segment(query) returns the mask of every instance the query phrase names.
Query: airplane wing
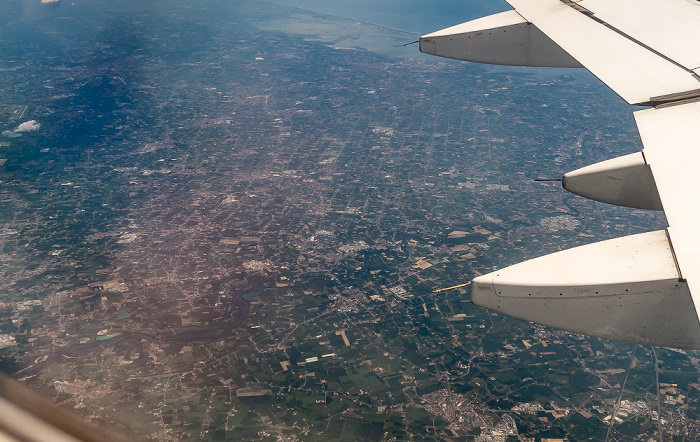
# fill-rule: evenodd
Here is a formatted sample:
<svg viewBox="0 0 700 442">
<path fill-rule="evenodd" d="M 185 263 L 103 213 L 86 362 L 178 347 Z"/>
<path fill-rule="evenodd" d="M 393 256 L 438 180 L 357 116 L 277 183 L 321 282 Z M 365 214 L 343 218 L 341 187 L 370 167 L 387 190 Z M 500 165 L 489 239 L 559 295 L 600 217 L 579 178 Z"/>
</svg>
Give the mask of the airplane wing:
<svg viewBox="0 0 700 442">
<path fill-rule="evenodd" d="M 665 347 L 700 349 L 700 204 L 693 182 L 700 169 L 700 44 L 700 2 L 693 0 L 507 0 L 515 9 L 421 36 L 420 51 L 438 56 L 494 64 L 551 67 L 585 67 L 631 105 L 648 107 L 633 113 L 644 145 L 642 152 L 605 161 L 567 173 L 562 181 L 565 189 L 594 200 L 630 207 L 665 211 L 668 229 L 608 240 L 547 255 L 473 279 L 471 302 L 515 317 L 597 337 Z"/>
<path fill-rule="evenodd" d="M 131 439 L 100 426 L 96 423 L 90 422 L 43 398 L 18 382 L 0 373 L 0 441 L 64 442 L 99 442 L 103 441 L 120 442 L 127 442 Z"/>
</svg>

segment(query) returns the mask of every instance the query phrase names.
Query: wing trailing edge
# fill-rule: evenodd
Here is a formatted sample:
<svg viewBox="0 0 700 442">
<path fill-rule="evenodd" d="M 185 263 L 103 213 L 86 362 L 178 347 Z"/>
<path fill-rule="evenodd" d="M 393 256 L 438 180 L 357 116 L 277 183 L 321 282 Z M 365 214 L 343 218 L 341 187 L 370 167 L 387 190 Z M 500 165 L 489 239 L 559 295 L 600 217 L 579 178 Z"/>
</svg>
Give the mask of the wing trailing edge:
<svg viewBox="0 0 700 442">
<path fill-rule="evenodd" d="M 687 284 L 680 277 L 666 232 L 662 230 L 613 239 L 557 252 L 527 261 L 475 278 L 472 283 L 471 297 L 474 304 L 522 319 L 566 330 L 602 338 L 642 344 L 679 348 L 700 348 L 700 328 Z"/>
<path fill-rule="evenodd" d="M 468 22 L 420 37 L 420 51 L 440 56 L 483 63 L 551 67 L 585 67 L 630 104 L 655 107 L 634 113 L 644 146 L 643 152 L 604 161 L 566 174 L 562 182 L 565 189 L 594 200 L 629 207 L 664 211 L 670 227 L 665 230 L 614 239 L 551 254 L 475 278 L 472 284 L 472 300 L 475 304 L 526 320 L 597 337 L 668 347 L 700 349 L 700 206 L 694 181 L 700 170 L 700 62 L 700 3 L 684 0 L 508 0 L 515 10 Z"/>
<path fill-rule="evenodd" d="M 606 10 L 602 18 L 575 2 L 559 0 L 507 0 L 516 10 L 471 21 L 423 36 L 420 40 L 421 51 L 445 57 L 477 62 L 512 65 L 563 67 L 585 67 L 630 104 L 654 105 L 677 100 L 679 96 L 686 98 L 700 97 L 700 65 L 689 68 L 681 63 L 690 60 L 700 60 L 700 52 L 693 42 L 700 38 L 700 6 L 696 5 L 683 9 L 694 25 L 683 28 L 693 32 L 685 45 L 686 51 L 695 51 L 691 56 L 673 58 L 661 55 L 659 50 L 674 44 L 681 39 L 669 31 L 665 34 L 632 30 L 629 22 L 639 13 L 646 12 L 645 23 L 654 19 L 654 13 L 660 9 L 642 10 L 630 7 L 622 26 L 616 27 L 615 13 Z M 672 3 L 690 3 L 685 0 L 668 0 Z M 654 48 L 642 42 L 637 37 L 654 44 Z M 668 12 L 659 16 L 671 19 L 672 15 Z M 595 7 L 602 2 L 592 2 Z M 667 24 L 664 29 L 673 28 Z"/>
</svg>

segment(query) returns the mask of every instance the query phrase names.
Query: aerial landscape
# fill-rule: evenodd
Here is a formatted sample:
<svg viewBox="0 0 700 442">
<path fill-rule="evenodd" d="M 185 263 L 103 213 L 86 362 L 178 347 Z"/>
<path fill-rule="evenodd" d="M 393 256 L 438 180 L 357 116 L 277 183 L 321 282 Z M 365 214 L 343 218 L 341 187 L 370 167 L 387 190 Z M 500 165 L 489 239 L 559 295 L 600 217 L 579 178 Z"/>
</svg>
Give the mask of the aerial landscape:
<svg viewBox="0 0 700 442">
<path fill-rule="evenodd" d="M 699 352 L 638 346 L 567 333 L 496 314 L 470 304 L 468 287 L 434 293 L 513 263 L 577 245 L 666 227 L 663 214 L 596 203 L 567 193 L 556 183 L 540 182 L 594 162 L 641 150 L 630 107 L 585 70 L 516 68 L 465 63 L 426 56 L 409 44 L 423 32 L 253 0 L 79 1 L 6 0 L 0 7 L 6 22 L 0 36 L 0 370 L 77 415 L 142 440 L 631 440 L 700 438 L 700 356 Z"/>
</svg>

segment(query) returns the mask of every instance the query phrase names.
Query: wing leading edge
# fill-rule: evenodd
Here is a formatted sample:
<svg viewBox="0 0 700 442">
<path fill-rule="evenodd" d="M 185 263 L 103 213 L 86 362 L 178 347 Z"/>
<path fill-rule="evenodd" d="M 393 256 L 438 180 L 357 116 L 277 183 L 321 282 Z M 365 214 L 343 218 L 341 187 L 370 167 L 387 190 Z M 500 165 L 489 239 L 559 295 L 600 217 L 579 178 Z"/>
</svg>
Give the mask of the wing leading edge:
<svg viewBox="0 0 700 442">
<path fill-rule="evenodd" d="M 566 0 L 507 0 L 516 10 L 479 19 L 420 37 L 420 51 L 440 56 L 484 63 L 553 67 L 585 67 L 630 104 L 654 106 L 634 113 L 644 146 L 643 152 L 606 161 L 565 174 L 563 185 L 568 190 L 591 199 L 624 206 L 665 211 L 669 226 L 666 230 L 618 238 L 543 256 L 473 279 L 471 300 L 476 304 L 520 318 L 584 334 L 630 342 L 668 347 L 700 349 L 700 209 L 692 182 L 700 169 L 700 52 L 695 43 L 700 37 L 700 4 L 683 0 L 582 0 L 576 3 Z"/>
</svg>

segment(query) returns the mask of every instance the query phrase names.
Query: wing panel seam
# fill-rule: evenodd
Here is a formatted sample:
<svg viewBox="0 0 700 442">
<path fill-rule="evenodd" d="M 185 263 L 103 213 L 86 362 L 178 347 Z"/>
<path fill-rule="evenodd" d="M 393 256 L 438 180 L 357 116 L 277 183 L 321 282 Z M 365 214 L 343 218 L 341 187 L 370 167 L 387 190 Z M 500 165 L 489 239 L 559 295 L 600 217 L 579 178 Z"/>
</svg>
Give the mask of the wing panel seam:
<svg viewBox="0 0 700 442">
<path fill-rule="evenodd" d="M 666 236 L 670 248 L 672 259 L 673 257 L 674 264 L 678 273 L 678 282 L 686 282 L 685 278 L 683 278 L 682 274 L 676 255 L 668 230 L 669 229 L 664 229 Z"/>
<path fill-rule="evenodd" d="M 564 4 L 574 10 L 590 18 L 596 22 L 606 27 L 621 36 L 631 41 L 649 51 L 680 68 L 688 72 L 697 78 L 697 74 L 676 61 L 630 35 L 595 16 L 595 13 L 580 5 L 570 0 L 559 0 Z M 649 103 L 641 103 L 638 105 L 652 105 L 654 98 L 651 98 Z M 655 97 L 659 99 L 663 97 Z"/>
</svg>

